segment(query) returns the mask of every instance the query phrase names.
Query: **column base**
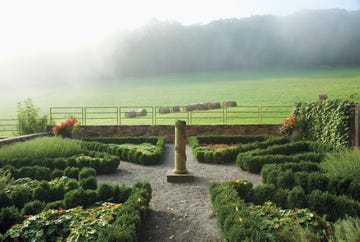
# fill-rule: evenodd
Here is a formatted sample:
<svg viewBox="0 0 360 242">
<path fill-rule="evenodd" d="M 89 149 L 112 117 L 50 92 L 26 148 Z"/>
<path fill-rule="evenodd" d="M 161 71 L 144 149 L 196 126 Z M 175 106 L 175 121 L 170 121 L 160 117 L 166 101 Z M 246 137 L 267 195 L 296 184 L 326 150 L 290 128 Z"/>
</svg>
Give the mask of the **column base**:
<svg viewBox="0 0 360 242">
<path fill-rule="evenodd" d="M 194 173 L 190 171 L 187 172 L 189 173 L 181 174 L 174 173 L 174 171 L 172 170 L 168 170 L 167 173 L 167 182 L 193 182 L 194 180 Z"/>
</svg>

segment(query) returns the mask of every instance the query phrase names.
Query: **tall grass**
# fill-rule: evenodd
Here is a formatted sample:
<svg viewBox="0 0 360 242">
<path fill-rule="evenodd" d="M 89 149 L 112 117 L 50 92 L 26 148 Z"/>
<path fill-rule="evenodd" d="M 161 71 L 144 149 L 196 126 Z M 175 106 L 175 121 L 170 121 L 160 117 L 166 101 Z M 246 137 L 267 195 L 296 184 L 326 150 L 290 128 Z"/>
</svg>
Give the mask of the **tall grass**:
<svg viewBox="0 0 360 242">
<path fill-rule="evenodd" d="M 333 153 L 329 153 L 326 158 L 321 164 L 322 169 L 332 177 L 351 177 L 360 180 L 360 150 L 343 150 L 338 152 Z"/>
<path fill-rule="evenodd" d="M 69 139 L 65 139 L 57 137 L 40 137 L 35 139 L 23 142 L 13 144 L 5 146 L 0 149 L 0 160 L 23 160 L 24 158 L 31 159 L 39 159 L 47 157 L 65 157 L 81 153 L 81 147 L 77 140 Z"/>
</svg>

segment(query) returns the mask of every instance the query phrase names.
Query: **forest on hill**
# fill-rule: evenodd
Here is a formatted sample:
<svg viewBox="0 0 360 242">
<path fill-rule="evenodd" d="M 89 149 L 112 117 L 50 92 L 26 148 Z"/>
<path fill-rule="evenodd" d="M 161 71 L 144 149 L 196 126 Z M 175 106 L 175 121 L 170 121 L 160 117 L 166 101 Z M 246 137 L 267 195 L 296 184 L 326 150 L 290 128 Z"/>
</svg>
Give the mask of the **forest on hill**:
<svg viewBox="0 0 360 242">
<path fill-rule="evenodd" d="M 207 24 L 185 26 L 175 22 L 162 22 L 154 20 L 141 28 L 123 33 L 113 40 L 113 48 L 110 52 L 108 61 L 111 65 L 112 73 L 119 77 L 159 75 L 178 73 L 231 71 L 271 68 L 316 68 L 322 66 L 335 66 L 339 67 L 360 65 L 360 30 L 360 11 L 349 11 L 337 9 L 331 10 L 304 10 L 288 16 L 281 16 L 261 15 L 238 19 L 224 19 L 211 22 Z"/>
</svg>

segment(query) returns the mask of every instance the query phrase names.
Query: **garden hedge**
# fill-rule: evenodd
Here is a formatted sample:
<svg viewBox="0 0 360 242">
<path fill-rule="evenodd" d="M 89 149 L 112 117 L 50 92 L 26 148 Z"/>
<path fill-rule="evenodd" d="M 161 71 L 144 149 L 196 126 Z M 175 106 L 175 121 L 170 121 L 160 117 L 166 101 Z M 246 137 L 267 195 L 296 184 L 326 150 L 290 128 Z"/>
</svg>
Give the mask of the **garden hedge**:
<svg viewBox="0 0 360 242">
<path fill-rule="evenodd" d="M 71 210 L 63 210 L 64 208 L 71 209 L 78 206 L 82 206 L 92 208 L 98 202 L 108 201 L 116 204 L 120 203 L 118 212 L 110 225 L 97 230 L 97 235 L 106 241 L 138 241 L 140 229 L 150 201 L 152 191 L 149 182 L 136 182 L 133 187 L 119 186 L 112 186 L 108 184 L 101 184 L 97 190 L 85 190 L 78 185 L 72 189 L 66 189 L 68 183 L 76 180 L 64 177 L 50 182 L 44 181 L 38 182 L 30 179 L 26 179 L 21 183 L 14 181 L 13 183 L 18 185 L 10 185 L 8 189 L 10 195 L 7 195 L 8 192 L 0 191 L 0 200 L 7 203 L 1 203 L 0 212 L 0 223 L 1 233 L 5 233 L 4 238 L 14 240 L 21 240 L 27 235 L 32 235 L 39 230 L 37 223 L 42 223 L 40 217 L 45 216 L 48 212 L 44 212 L 38 219 L 33 219 L 10 229 L 9 228 L 16 223 L 21 223 L 24 218 L 20 215 L 30 215 L 35 214 L 44 209 L 60 209 L 50 213 L 61 215 Z M 65 236 L 70 231 L 65 228 L 58 228 L 59 225 L 55 225 L 49 220 L 46 225 L 42 225 L 41 228 L 44 233 L 37 239 L 52 240 L 53 236 Z M 54 201 L 55 198 L 50 194 L 53 187 L 62 187 L 63 196 Z M 12 200 L 14 195 L 16 199 L 23 197 L 22 201 Z M 80 234 L 79 237 L 85 239 L 84 234 Z M 94 173 L 88 169 L 85 173 Z M 51 215 L 52 219 L 55 216 Z M 80 179 L 87 179 L 83 177 Z"/>
<path fill-rule="evenodd" d="M 234 162 L 238 154 L 244 152 L 259 148 L 265 148 L 272 145 L 279 144 L 284 144 L 290 141 L 286 138 L 277 136 L 261 135 L 237 135 L 229 136 L 221 135 L 219 136 L 191 136 L 188 140 L 189 144 L 192 148 L 194 156 L 199 162 L 204 163 L 221 163 Z M 235 146 L 220 150 L 217 151 L 213 149 L 206 146 L 206 144 L 242 144 L 244 145 Z M 205 146 L 200 146 L 201 144 L 205 144 Z"/>
<path fill-rule="evenodd" d="M 122 160 L 133 162 L 138 164 L 147 165 L 157 164 L 161 162 L 162 156 L 164 152 L 165 138 L 163 137 L 136 137 L 118 138 L 102 138 L 86 139 L 81 142 L 82 147 L 86 149 L 95 151 L 106 152 L 110 154 L 118 156 Z"/>
<path fill-rule="evenodd" d="M 270 146 L 264 149 L 257 149 L 242 153 L 238 153 L 236 160 L 237 164 L 241 169 L 246 170 L 253 173 L 260 173 L 262 167 L 266 164 L 273 164 L 294 163 L 298 163 L 301 161 L 305 161 L 319 163 L 325 157 L 325 153 L 334 149 L 329 146 L 319 144 L 315 142 L 307 141 L 300 141 L 298 142 L 294 142 L 283 144 Z"/>
<path fill-rule="evenodd" d="M 223 232 L 224 239 L 227 241 L 299 241 L 302 235 L 306 234 L 308 239 L 313 239 L 317 238 L 321 240 L 326 240 L 332 231 L 326 221 L 308 209 L 304 209 L 294 208 L 290 210 L 285 210 L 276 206 L 270 202 L 266 202 L 258 206 L 253 205 L 248 201 L 253 196 L 254 190 L 250 182 L 236 180 L 223 183 L 211 183 L 210 188 L 210 195 L 216 217 Z M 257 193 L 268 196 L 268 189 Z"/>
</svg>

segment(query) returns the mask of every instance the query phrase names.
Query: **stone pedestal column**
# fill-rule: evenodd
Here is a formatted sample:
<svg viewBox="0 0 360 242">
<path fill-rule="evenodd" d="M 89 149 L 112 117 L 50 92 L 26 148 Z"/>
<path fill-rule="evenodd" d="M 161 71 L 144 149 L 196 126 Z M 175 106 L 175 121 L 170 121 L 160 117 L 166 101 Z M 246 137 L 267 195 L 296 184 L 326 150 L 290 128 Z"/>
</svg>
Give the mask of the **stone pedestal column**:
<svg viewBox="0 0 360 242">
<path fill-rule="evenodd" d="M 184 174 L 188 173 L 187 169 L 186 168 L 186 122 L 181 120 L 177 120 L 175 124 L 175 143 L 174 147 L 175 151 L 175 169 L 172 171 L 176 174 Z"/>
</svg>

